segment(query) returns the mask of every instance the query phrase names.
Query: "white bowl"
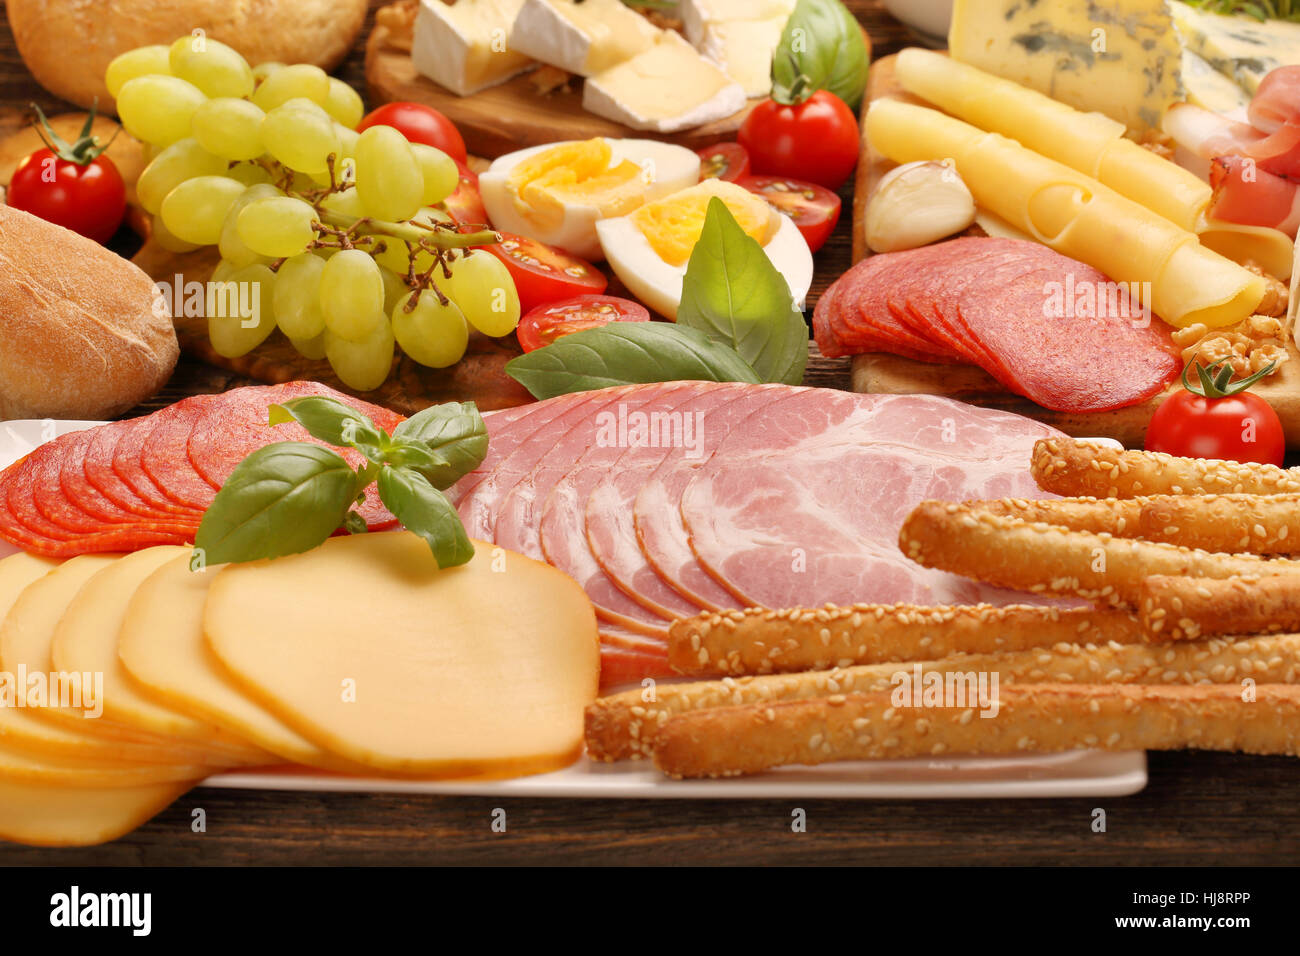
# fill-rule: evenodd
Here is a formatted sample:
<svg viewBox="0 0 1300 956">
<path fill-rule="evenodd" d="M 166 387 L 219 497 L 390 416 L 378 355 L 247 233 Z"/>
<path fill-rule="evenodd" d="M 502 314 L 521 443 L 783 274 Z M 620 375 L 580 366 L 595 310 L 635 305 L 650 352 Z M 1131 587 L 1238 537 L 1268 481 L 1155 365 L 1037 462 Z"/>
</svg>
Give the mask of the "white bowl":
<svg viewBox="0 0 1300 956">
<path fill-rule="evenodd" d="M 947 45 L 947 36 L 953 10 L 953 0 L 883 0 L 885 7 L 891 14 L 910 28 L 928 45 L 942 47 Z"/>
</svg>

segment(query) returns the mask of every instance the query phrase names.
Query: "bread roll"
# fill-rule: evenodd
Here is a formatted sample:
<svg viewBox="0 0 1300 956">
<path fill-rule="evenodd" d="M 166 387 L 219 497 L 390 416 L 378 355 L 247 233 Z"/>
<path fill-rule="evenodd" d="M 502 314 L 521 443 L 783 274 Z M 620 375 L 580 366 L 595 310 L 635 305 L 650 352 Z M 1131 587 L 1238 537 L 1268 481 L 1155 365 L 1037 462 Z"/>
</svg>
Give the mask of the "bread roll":
<svg viewBox="0 0 1300 956">
<path fill-rule="evenodd" d="M 160 390 L 178 361 L 178 345 L 167 304 L 147 274 L 95 242 L 19 210 L 0 205 L 0 420 L 16 418 L 104 419 L 122 413 Z"/>
<path fill-rule="evenodd" d="M 107 64 L 119 54 L 143 45 L 168 43 L 197 29 L 239 50 L 252 65 L 266 61 L 313 63 L 330 70 L 345 57 L 363 25 L 368 0 L 104 0 L 92 3 L 81 0 L 7 0 L 8 17 L 21 56 L 36 79 L 54 94 L 88 108 L 96 96 L 103 112 L 115 109 L 103 81 Z"/>
</svg>

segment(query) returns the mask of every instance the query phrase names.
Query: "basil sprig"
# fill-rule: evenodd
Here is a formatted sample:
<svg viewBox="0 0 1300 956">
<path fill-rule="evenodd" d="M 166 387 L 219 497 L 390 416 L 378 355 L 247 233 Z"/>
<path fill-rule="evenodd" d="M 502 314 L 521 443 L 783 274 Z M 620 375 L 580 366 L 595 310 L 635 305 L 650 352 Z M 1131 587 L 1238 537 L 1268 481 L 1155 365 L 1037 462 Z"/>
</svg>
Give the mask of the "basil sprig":
<svg viewBox="0 0 1300 956">
<path fill-rule="evenodd" d="M 786 105 L 802 102 L 816 90 L 824 89 L 836 95 L 856 112 L 861 102 L 867 81 L 869 55 L 860 25 L 852 13 L 838 0 L 799 0 L 786 25 L 779 44 L 773 55 L 771 99 Z"/>
<path fill-rule="evenodd" d="M 279 442 L 254 451 L 236 467 L 203 516 L 194 544 L 200 565 L 271 558 L 311 550 L 341 528 L 353 533 L 365 532 L 365 521 L 353 506 L 365 500 L 365 489 L 375 481 L 380 500 L 401 523 L 426 541 L 440 568 L 466 563 L 475 553 L 455 510 L 442 491 L 480 464 L 487 451 L 486 427 L 474 403 L 451 403 L 426 409 L 399 425 L 390 436 L 359 411 L 331 398 L 309 396 L 269 407 L 268 421 L 272 426 L 297 421 L 315 438 L 332 446 L 354 448 L 367 460 L 356 470 L 336 451 L 308 442 Z"/>
<path fill-rule="evenodd" d="M 732 347 L 755 371 L 761 381 L 796 385 L 801 384 L 809 353 L 807 326 L 783 276 L 771 263 L 761 245 L 741 228 L 722 200 L 714 196 L 709 202 L 701 237 L 693 248 L 683 285 L 682 297 L 676 320 L 679 327 L 693 328 Z"/>
</svg>

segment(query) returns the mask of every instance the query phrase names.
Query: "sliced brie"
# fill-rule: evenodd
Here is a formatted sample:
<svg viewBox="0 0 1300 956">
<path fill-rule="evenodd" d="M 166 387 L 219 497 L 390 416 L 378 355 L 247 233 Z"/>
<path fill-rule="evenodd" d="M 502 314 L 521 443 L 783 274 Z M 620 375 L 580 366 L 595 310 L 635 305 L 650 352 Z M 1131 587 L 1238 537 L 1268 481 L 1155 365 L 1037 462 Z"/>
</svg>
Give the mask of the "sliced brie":
<svg viewBox="0 0 1300 956">
<path fill-rule="evenodd" d="M 510 46 L 536 59 L 582 76 L 590 76 L 627 60 L 652 47 L 660 31 L 645 18 L 617 0 L 526 0 L 519 11 L 510 36 Z"/>
<path fill-rule="evenodd" d="M 722 22 L 749 20 L 766 20 L 781 16 L 783 25 L 793 11 L 797 0 L 681 0 L 678 5 L 678 16 L 682 18 L 684 32 L 688 40 L 698 49 L 703 49 L 709 27 Z"/>
<path fill-rule="evenodd" d="M 411 58 L 416 70 L 460 96 L 466 96 L 501 83 L 530 68 L 534 64 L 528 56 L 509 45 L 510 30 L 525 0 L 460 0 L 452 6 L 439 0 L 421 0 L 414 29 Z"/>
<path fill-rule="evenodd" d="M 748 97 L 766 96 L 771 90 L 772 54 L 778 45 L 788 17 L 783 14 L 768 19 L 723 21 L 709 24 L 704 31 L 702 42 L 696 45 L 700 52 L 723 69 L 729 76 L 743 87 Z"/>
<path fill-rule="evenodd" d="M 587 79 L 584 85 L 583 106 L 589 111 L 633 128 L 666 133 L 701 125 L 732 115 L 744 107 L 747 99 L 744 88 L 715 65 L 704 58 L 677 33 L 665 30 L 652 48 L 629 60 Z"/>
</svg>

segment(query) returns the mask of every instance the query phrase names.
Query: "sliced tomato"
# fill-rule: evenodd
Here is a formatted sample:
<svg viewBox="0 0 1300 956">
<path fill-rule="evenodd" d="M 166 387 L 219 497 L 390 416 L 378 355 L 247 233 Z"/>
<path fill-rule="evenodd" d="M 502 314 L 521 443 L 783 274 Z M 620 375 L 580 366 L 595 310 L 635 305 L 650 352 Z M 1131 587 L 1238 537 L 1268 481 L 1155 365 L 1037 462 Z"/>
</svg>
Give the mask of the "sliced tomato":
<svg viewBox="0 0 1300 956">
<path fill-rule="evenodd" d="M 478 176 L 467 166 L 457 160 L 457 164 L 460 174 L 460 180 L 456 191 L 443 200 L 448 212 L 457 224 L 484 225 L 489 223 L 488 215 L 482 201 L 478 183 Z"/>
<path fill-rule="evenodd" d="M 724 142 L 696 150 L 701 159 L 700 181 L 715 178 L 730 182 L 736 182 L 748 176 L 751 170 L 750 157 L 745 148 L 736 142 Z"/>
<path fill-rule="evenodd" d="M 514 279 L 523 312 L 527 312 L 541 305 L 583 294 L 601 294 L 609 283 L 606 276 L 595 266 L 558 248 L 521 236 L 500 232 L 502 242 L 482 247 L 503 261 Z"/>
<path fill-rule="evenodd" d="M 518 340 L 526 353 L 553 343 L 563 336 L 615 322 L 647 322 L 651 320 L 648 310 L 639 303 L 622 298 L 600 295 L 581 295 L 539 306 L 531 310 L 521 319 L 517 331 Z"/>
<path fill-rule="evenodd" d="M 838 195 L 817 184 L 779 176 L 748 176 L 737 184 L 764 198 L 779 211 L 793 220 L 813 252 L 818 251 L 824 244 L 838 221 L 841 209 L 841 201 Z"/>
</svg>

